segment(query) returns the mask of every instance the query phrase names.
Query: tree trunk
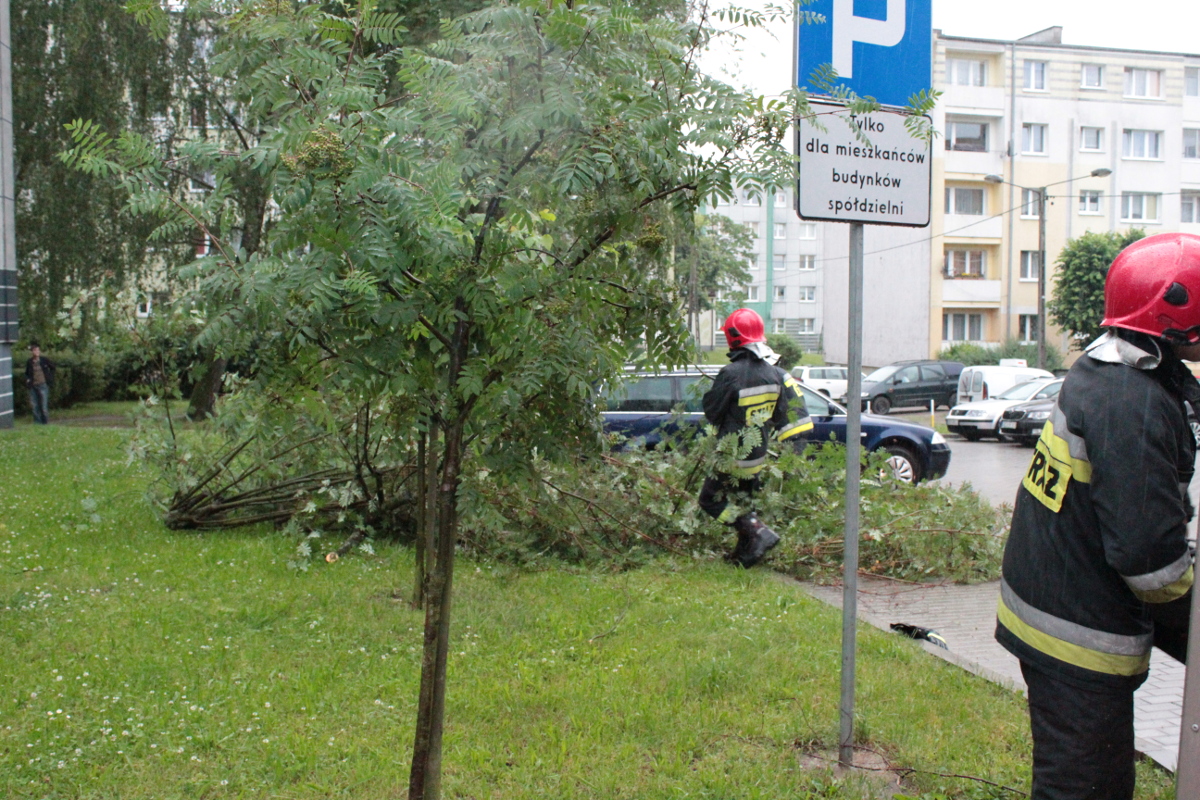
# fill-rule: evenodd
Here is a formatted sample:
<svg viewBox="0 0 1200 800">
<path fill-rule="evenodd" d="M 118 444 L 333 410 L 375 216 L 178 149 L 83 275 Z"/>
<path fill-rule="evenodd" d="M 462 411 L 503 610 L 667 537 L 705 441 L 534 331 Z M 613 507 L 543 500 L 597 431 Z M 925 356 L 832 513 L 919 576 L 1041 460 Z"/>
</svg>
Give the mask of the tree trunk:
<svg viewBox="0 0 1200 800">
<path fill-rule="evenodd" d="M 194 386 L 189 401 L 188 418 L 194 421 L 203 420 L 214 415 L 216 399 L 225 373 L 226 362 L 225 358 L 210 358 L 204 373 Z"/>
<path fill-rule="evenodd" d="M 425 595 L 426 569 L 426 542 L 429 529 L 428 521 L 431 519 L 429 497 L 427 489 L 428 477 L 427 465 L 428 451 L 427 447 L 428 435 L 426 431 L 418 439 L 417 462 L 418 466 L 417 497 L 417 530 L 415 540 L 414 567 L 414 584 L 411 604 L 414 609 L 419 610 L 423 608 Z"/>
</svg>

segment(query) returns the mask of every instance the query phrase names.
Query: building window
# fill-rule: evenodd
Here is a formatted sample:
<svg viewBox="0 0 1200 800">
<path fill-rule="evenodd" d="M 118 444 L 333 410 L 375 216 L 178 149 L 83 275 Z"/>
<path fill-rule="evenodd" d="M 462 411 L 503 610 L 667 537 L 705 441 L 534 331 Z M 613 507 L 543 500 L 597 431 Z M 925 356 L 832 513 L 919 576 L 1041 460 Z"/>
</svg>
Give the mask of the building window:
<svg viewBox="0 0 1200 800">
<path fill-rule="evenodd" d="M 1022 152 L 1028 154 L 1046 154 L 1046 136 L 1047 128 L 1046 124 L 1026 123 L 1022 125 Z"/>
<path fill-rule="evenodd" d="M 1200 96 L 1200 68 L 1194 67 L 1186 67 L 1185 70 L 1184 92 L 1185 96 Z"/>
<path fill-rule="evenodd" d="M 1142 221 L 1157 222 L 1159 218 L 1159 201 L 1160 195 L 1147 193 L 1134 193 L 1126 192 L 1121 195 L 1121 221 Z"/>
<path fill-rule="evenodd" d="M 1123 133 L 1123 157 L 1133 159 L 1159 159 L 1162 133 L 1158 131 L 1131 129 L 1125 129 Z"/>
<path fill-rule="evenodd" d="M 981 250 L 971 250 L 949 249 L 945 251 L 945 260 L 944 275 L 948 278 L 970 277 L 977 278 L 985 277 L 986 270 L 986 261 L 985 252 Z"/>
<path fill-rule="evenodd" d="M 1195 159 L 1200 158 L 1200 129 L 1189 129 L 1185 128 L 1183 131 L 1183 157 L 1189 159 Z"/>
<path fill-rule="evenodd" d="M 962 313 L 943 313 L 943 341 L 982 341 L 983 337 L 982 333 L 983 323 L 982 314 Z"/>
<path fill-rule="evenodd" d="M 747 262 L 747 269 L 750 271 L 756 271 L 758 268 L 759 260 L 759 256 L 755 254 L 748 257 Z"/>
<path fill-rule="evenodd" d="M 1026 60 L 1024 63 L 1024 87 L 1026 90 L 1041 91 L 1046 91 L 1047 62 L 1041 61 Z"/>
<path fill-rule="evenodd" d="M 756 189 L 746 188 L 742 188 L 739 193 L 740 195 L 740 201 L 742 205 L 756 207 L 761 205 L 761 196 Z"/>
<path fill-rule="evenodd" d="M 1101 192 L 1098 190 L 1081 190 L 1079 200 L 1080 198 L 1079 211 L 1082 214 L 1101 214 Z"/>
<path fill-rule="evenodd" d="M 1200 193 L 1184 191 L 1181 195 L 1181 223 L 1200 223 Z"/>
<path fill-rule="evenodd" d="M 205 257 L 211 254 L 213 249 L 213 242 L 211 237 L 202 231 L 198 231 L 193 239 L 194 253 L 197 258 Z"/>
<path fill-rule="evenodd" d="M 788 208 L 788 199 L 786 191 L 776 191 L 774 197 L 774 205 L 778 208 Z"/>
<path fill-rule="evenodd" d="M 759 286 L 755 285 L 749 285 L 747 289 L 746 297 L 747 301 L 754 302 L 759 300 Z"/>
<path fill-rule="evenodd" d="M 975 215 L 984 215 L 984 190 L 980 188 L 971 188 L 959 186 L 947 186 L 945 190 L 945 205 L 946 213 L 952 214 Z"/>
<path fill-rule="evenodd" d="M 786 286 L 774 286 L 774 299 L 778 301 L 785 300 L 786 298 Z"/>
<path fill-rule="evenodd" d="M 802 240 L 816 240 L 816 227 L 815 223 L 802 223 L 799 227 L 799 234 L 798 238 Z"/>
<path fill-rule="evenodd" d="M 782 270 L 786 269 L 786 254 L 775 253 L 777 254 L 773 254 L 773 265 L 775 270 Z"/>
<path fill-rule="evenodd" d="M 1040 211 L 1041 203 L 1040 190 L 1032 189 L 1022 189 L 1021 210 L 1020 212 L 1022 217 L 1036 218 L 1040 217 Z"/>
<path fill-rule="evenodd" d="M 984 86 L 986 82 L 986 62 L 982 60 L 959 58 L 948 58 L 947 63 L 947 79 L 950 84 L 964 86 Z"/>
<path fill-rule="evenodd" d="M 1158 98 L 1162 96 L 1162 72 L 1158 70 L 1135 68 L 1125 68 L 1124 95 L 1131 97 L 1141 97 Z"/>
<path fill-rule="evenodd" d="M 1103 89 L 1103 66 L 1099 64 L 1083 64 L 1081 72 L 1081 88 L 1090 89 Z"/>
<path fill-rule="evenodd" d="M 153 305 L 152 301 L 148 296 L 138 301 L 135 312 L 137 318 L 146 318 L 151 317 Z"/>
<path fill-rule="evenodd" d="M 775 318 L 772 320 L 773 326 L 773 333 L 777 334 L 781 334 L 785 333 L 785 320 L 781 318 Z"/>
<path fill-rule="evenodd" d="M 946 142 L 946 150 L 985 152 L 987 148 L 987 122 L 947 121 Z"/>
<path fill-rule="evenodd" d="M 815 333 L 815 318 L 802 318 L 798 320 L 799 324 L 798 331 L 800 333 Z"/>
<path fill-rule="evenodd" d="M 743 223 L 747 231 L 754 237 L 758 237 L 759 231 L 759 223 L 756 221 L 749 221 Z"/>
<path fill-rule="evenodd" d="M 787 223 L 774 223 L 774 239 L 787 239 Z"/>
<path fill-rule="evenodd" d="M 731 204 L 730 199 L 723 197 L 717 196 L 712 199 L 711 206 L 716 207 L 730 206 Z"/>
<path fill-rule="evenodd" d="M 815 255 L 804 255 L 799 257 L 799 269 L 803 271 L 808 271 L 815 270 Z"/>
<path fill-rule="evenodd" d="M 1023 314 L 1019 316 L 1019 337 L 1022 343 L 1036 343 L 1038 339 L 1038 316 L 1035 314 Z"/>
<path fill-rule="evenodd" d="M 814 286 L 803 286 L 798 288 L 799 300 L 801 302 L 815 302 L 815 297 L 816 291 Z"/>
<path fill-rule="evenodd" d="M 1022 250 L 1020 257 L 1020 280 L 1025 281 L 1034 281 L 1038 280 L 1039 273 L 1040 255 L 1038 251 Z"/>
<path fill-rule="evenodd" d="M 1104 129 L 1100 127 L 1093 127 L 1083 126 L 1081 129 L 1081 138 L 1080 149 L 1084 151 L 1090 151 L 1097 152 L 1103 150 L 1103 137 Z"/>
</svg>

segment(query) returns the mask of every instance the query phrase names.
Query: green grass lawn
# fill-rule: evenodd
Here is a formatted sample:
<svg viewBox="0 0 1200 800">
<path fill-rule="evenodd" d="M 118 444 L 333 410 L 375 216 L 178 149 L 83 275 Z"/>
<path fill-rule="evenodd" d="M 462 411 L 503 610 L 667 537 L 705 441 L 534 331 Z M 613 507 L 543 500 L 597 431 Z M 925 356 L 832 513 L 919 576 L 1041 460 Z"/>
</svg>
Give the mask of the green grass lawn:
<svg viewBox="0 0 1200 800">
<path fill-rule="evenodd" d="M 143 499 L 145 476 L 124 462 L 124 431 L 49 426 L 0 431 L 5 476 L 0 489 L 0 796 L 7 798 L 378 798 L 405 795 L 419 665 L 421 616 L 405 603 L 412 581 L 410 550 L 385 544 L 303 573 L 287 567 L 298 542 L 265 529 L 199 534 L 166 531 Z M 665 559 L 652 567 L 622 574 L 531 572 L 462 560 L 458 565 L 447 708 L 445 798 L 857 798 L 867 789 L 801 764 L 804 747 L 836 743 L 840 615 L 765 571 Z M 1029 737 L 1021 698 L 927 655 L 910 641 L 865 628 L 860 631 L 858 709 L 860 738 L 896 764 L 931 772 L 971 775 L 1028 791 Z M 970 798 L 1012 797 L 967 780 L 915 774 L 907 793 Z M 1169 778 L 1143 763 L 1138 798 L 1172 798 Z"/>
</svg>

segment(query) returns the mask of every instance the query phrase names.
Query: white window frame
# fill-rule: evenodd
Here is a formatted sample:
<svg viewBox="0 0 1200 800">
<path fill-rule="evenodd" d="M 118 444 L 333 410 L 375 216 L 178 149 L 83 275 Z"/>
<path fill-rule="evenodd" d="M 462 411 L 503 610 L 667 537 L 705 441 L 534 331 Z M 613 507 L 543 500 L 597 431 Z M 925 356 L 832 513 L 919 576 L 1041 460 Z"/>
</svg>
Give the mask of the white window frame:
<svg viewBox="0 0 1200 800">
<path fill-rule="evenodd" d="M 947 120 L 946 124 L 945 145 L 946 150 L 962 152 L 987 152 L 990 135 L 990 124 L 986 121 L 960 120 Z M 974 141 L 976 137 L 959 137 L 957 128 L 961 125 L 979 126 L 982 137 L 982 147 L 959 147 L 957 143 L 962 138 Z"/>
<path fill-rule="evenodd" d="M 1122 137 L 1122 158 L 1128 160 L 1146 160 L 1157 161 L 1162 160 L 1162 150 L 1163 132 L 1145 129 L 1124 129 Z"/>
<path fill-rule="evenodd" d="M 1019 317 L 1019 338 L 1022 344 L 1031 344 L 1037 342 L 1037 335 L 1039 331 L 1038 320 L 1038 315 L 1034 314 L 1021 314 Z"/>
<path fill-rule="evenodd" d="M 739 191 L 739 201 L 741 205 L 749 207 L 760 207 L 762 204 L 762 199 L 761 192 L 756 189 L 742 187 Z"/>
<path fill-rule="evenodd" d="M 1200 129 L 1196 128 L 1183 128 L 1183 159 L 1200 159 Z"/>
<path fill-rule="evenodd" d="M 772 257 L 773 259 L 773 268 L 778 271 L 786 270 L 787 265 L 786 254 L 780 253 L 774 253 Z"/>
<path fill-rule="evenodd" d="M 1102 214 L 1102 192 L 1098 190 L 1081 190 L 1079 198 L 1079 213 L 1085 215 L 1097 215 Z"/>
<path fill-rule="evenodd" d="M 1104 128 L 1095 126 L 1080 126 L 1080 142 L 1079 149 L 1083 152 L 1104 152 Z M 1092 147 L 1088 146 L 1088 132 L 1095 132 L 1096 146 Z"/>
<path fill-rule="evenodd" d="M 947 311 L 943 313 L 943 340 L 953 342 L 970 342 L 983 341 L 983 313 Z M 961 327 L 962 338 L 954 336 L 956 327 Z"/>
<path fill-rule="evenodd" d="M 778 240 L 787 239 L 787 223 L 775 222 L 773 231 L 774 233 L 774 239 Z"/>
<path fill-rule="evenodd" d="M 1048 125 L 1041 123 L 1022 123 L 1022 155 L 1046 155 L 1048 151 Z"/>
<path fill-rule="evenodd" d="M 815 318 L 801 318 L 798 320 L 799 324 L 798 333 L 815 333 Z"/>
<path fill-rule="evenodd" d="M 1022 250 L 1020 254 L 1020 267 L 1019 280 L 1023 282 L 1036 282 L 1039 278 L 1040 253 L 1035 250 Z"/>
<path fill-rule="evenodd" d="M 1157 223 L 1161 221 L 1161 194 L 1157 193 L 1133 192 L 1123 192 L 1121 196 L 1121 222 L 1148 223 Z"/>
<path fill-rule="evenodd" d="M 759 221 L 746 221 L 742 223 L 746 229 L 753 237 L 758 238 L 759 234 Z"/>
<path fill-rule="evenodd" d="M 1163 99 L 1163 75 L 1162 70 L 1132 67 L 1126 67 L 1124 78 L 1124 96 L 1130 98 L 1153 99 Z"/>
<path fill-rule="evenodd" d="M 782 285 L 776 285 L 774 288 L 774 301 L 785 301 L 787 298 L 786 286 Z"/>
<path fill-rule="evenodd" d="M 788 201 L 788 196 L 786 190 L 779 190 L 774 193 L 774 204 L 776 208 L 786 208 L 789 206 Z"/>
<path fill-rule="evenodd" d="M 773 318 L 772 321 L 773 333 L 778 334 L 784 334 L 786 331 L 786 321 L 782 318 Z"/>
<path fill-rule="evenodd" d="M 1080 88 L 1086 90 L 1104 90 L 1104 64 L 1085 63 L 1081 65 L 1081 81 Z M 1089 69 L 1095 77 L 1095 82 L 1089 82 Z"/>
<path fill-rule="evenodd" d="M 754 272 L 758 270 L 759 266 L 759 254 L 753 254 L 747 258 L 747 267 L 748 271 Z"/>
<path fill-rule="evenodd" d="M 1039 60 L 1026 59 L 1024 62 L 1024 89 L 1027 91 L 1037 91 L 1042 92 L 1047 91 L 1048 75 L 1048 62 Z"/>
<path fill-rule="evenodd" d="M 1200 97 L 1200 67 L 1189 67 L 1185 67 L 1184 76 L 1184 97 Z"/>
<path fill-rule="evenodd" d="M 987 86 L 987 61 L 983 59 L 977 59 L 958 56 L 947 57 L 946 68 L 946 81 L 948 85 L 965 86 Z M 959 80 L 965 75 L 966 80 Z"/>
<path fill-rule="evenodd" d="M 798 269 L 802 271 L 812 271 L 816 269 L 815 255 L 801 255 L 799 258 Z"/>
<path fill-rule="evenodd" d="M 947 278 L 954 279 L 968 276 L 979 279 L 986 279 L 988 273 L 987 268 L 987 250 L 955 247 L 944 249 L 944 260 L 943 275 Z"/>
<path fill-rule="evenodd" d="M 954 185 L 946 185 L 945 190 L 945 213 L 966 216 L 986 216 L 986 202 L 987 194 L 982 187 L 978 187 Z M 958 211 L 961 194 L 977 195 L 979 212 Z M 967 206 L 972 205 L 968 200 Z"/>
<path fill-rule="evenodd" d="M 152 315 L 153 305 L 152 299 L 148 296 L 146 296 L 139 300 L 136 305 L 135 312 L 135 316 L 140 319 L 148 318 Z"/>
<path fill-rule="evenodd" d="M 801 223 L 799 227 L 799 233 L 798 238 L 802 240 L 814 240 L 817 238 L 816 233 L 816 223 Z"/>
<path fill-rule="evenodd" d="M 1021 197 L 1020 217 L 1028 219 L 1036 219 L 1040 218 L 1040 210 L 1041 200 L 1040 191 L 1036 189 L 1022 188 Z"/>
<path fill-rule="evenodd" d="M 749 302 L 755 302 L 759 301 L 760 287 L 755 284 L 747 286 L 746 299 Z"/>
<path fill-rule="evenodd" d="M 816 286 L 799 286 L 798 291 L 799 296 L 797 301 L 801 302 L 816 302 Z"/>
<path fill-rule="evenodd" d="M 1181 224 L 1191 224 L 1200 223 L 1200 192 L 1190 191 L 1182 191 L 1180 199 L 1181 209 Z"/>
</svg>

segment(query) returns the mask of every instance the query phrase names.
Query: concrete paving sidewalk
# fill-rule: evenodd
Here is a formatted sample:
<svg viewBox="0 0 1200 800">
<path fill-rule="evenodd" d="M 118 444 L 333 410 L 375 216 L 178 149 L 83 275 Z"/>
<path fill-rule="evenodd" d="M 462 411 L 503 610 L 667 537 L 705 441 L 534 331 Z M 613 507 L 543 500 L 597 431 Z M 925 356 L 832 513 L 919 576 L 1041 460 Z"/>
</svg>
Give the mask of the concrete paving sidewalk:
<svg viewBox="0 0 1200 800">
<path fill-rule="evenodd" d="M 995 615 L 999 594 L 999 581 L 976 585 L 917 585 L 873 578 L 860 578 L 857 605 L 859 619 L 887 631 L 890 623 L 901 622 L 935 629 L 947 640 L 949 651 L 925 642 L 928 652 L 990 680 L 1018 691 L 1025 689 L 1018 661 L 994 640 Z M 1173 772 L 1177 762 L 1185 667 L 1154 649 L 1149 678 L 1135 695 L 1135 742 L 1138 750 Z M 802 587 L 813 596 L 838 608 L 842 607 L 842 587 L 801 583 Z"/>
</svg>

